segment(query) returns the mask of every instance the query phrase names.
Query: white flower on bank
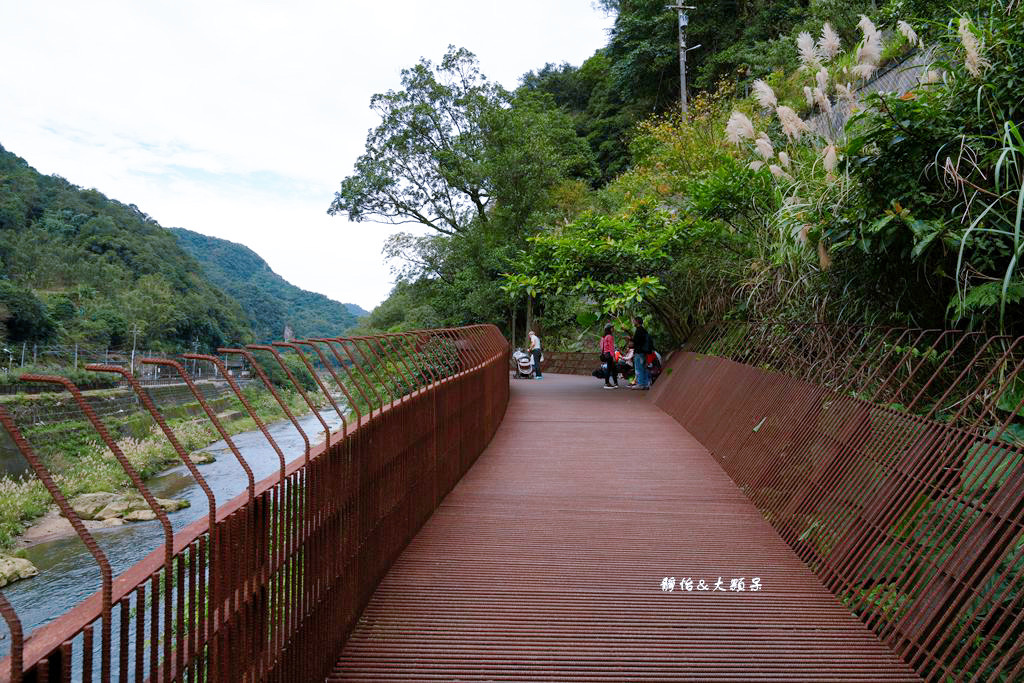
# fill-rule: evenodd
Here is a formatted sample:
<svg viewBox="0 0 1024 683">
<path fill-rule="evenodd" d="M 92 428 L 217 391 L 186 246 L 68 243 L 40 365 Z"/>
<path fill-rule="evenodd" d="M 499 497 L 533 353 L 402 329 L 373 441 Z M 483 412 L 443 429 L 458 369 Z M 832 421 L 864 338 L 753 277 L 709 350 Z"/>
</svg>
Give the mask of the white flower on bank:
<svg viewBox="0 0 1024 683">
<path fill-rule="evenodd" d="M 968 17 L 960 17 L 958 28 L 958 32 L 965 51 L 965 67 L 970 74 L 975 77 L 980 77 L 983 69 L 987 68 L 990 64 L 985 58 L 981 56 L 981 46 L 977 38 L 971 29 L 971 23 Z"/>
<path fill-rule="evenodd" d="M 823 152 L 823 165 L 827 173 L 831 174 L 834 172 L 838 162 L 838 152 L 836 146 L 831 143 L 826 146 Z"/>
<path fill-rule="evenodd" d="M 865 80 L 870 79 L 877 69 L 877 65 L 870 63 L 859 63 L 853 67 L 852 73 L 858 78 Z"/>
<path fill-rule="evenodd" d="M 841 49 L 841 39 L 829 23 L 826 22 L 823 26 L 821 35 L 818 44 L 818 51 L 825 60 L 830 60 L 840 53 Z"/>
<path fill-rule="evenodd" d="M 814 103 L 814 99 L 812 91 L 810 87 L 804 85 L 803 90 L 808 108 L 813 107 Z"/>
<path fill-rule="evenodd" d="M 832 111 L 832 104 L 828 98 L 820 88 L 815 88 L 813 91 L 813 97 L 820 108 L 825 112 L 830 114 Z"/>
<path fill-rule="evenodd" d="M 818 88 L 820 89 L 822 93 L 827 93 L 828 89 L 828 81 L 829 75 L 827 70 L 823 67 L 816 73 L 815 77 Z"/>
<path fill-rule="evenodd" d="M 761 169 L 765 166 L 765 162 L 758 160 L 753 160 L 748 165 L 749 170 L 757 171 Z"/>
<path fill-rule="evenodd" d="M 802 32 L 798 35 L 797 46 L 802 64 L 801 69 L 808 71 L 815 71 L 821 66 L 820 62 L 821 58 L 815 45 L 814 38 L 807 32 Z"/>
<path fill-rule="evenodd" d="M 920 83 L 926 85 L 941 82 L 942 78 L 942 73 L 937 70 L 929 70 L 921 76 Z"/>
<path fill-rule="evenodd" d="M 912 45 L 916 44 L 923 48 L 923 40 L 920 39 L 910 24 L 903 20 L 897 21 L 897 29 L 907 40 Z"/>
<path fill-rule="evenodd" d="M 735 144 L 739 144 L 744 139 L 750 139 L 755 137 L 755 132 L 752 123 L 748 117 L 742 113 L 737 111 L 733 111 L 728 120 L 726 127 L 727 140 Z"/>
<path fill-rule="evenodd" d="M 836 86 L 837 93 L 839 94 L 840 98 L 848 102 L 852 106 L 856 105 L 857 98 L 849 83 L 845 84 L 837 83 Z"/>
<path fill-rule="evenodd" d="M 790 140 L 798 140 L 803 132 L 810 132 L 810 128 L 797 114 L 791 107 L 781 105 L 776 108 L 776 113 L 778 117 L 783 131 Z"/>
<path fill-rule="evenodd" d="M 862 15 L 858 26 L 864 34 L 864 38 L 857 48 L 855 58 L 858 64 L 853 67 L 853 73 L 860 78 L 867 79 L 876 71 L 881 57 L 882 47 L 881 34 L 867 16 Z"/>
<path fill-rule="evenodd" d="M 770 140 L 766 134 L 760 133 L 755 141 L 755 145 L 758 153 L 766 160 L 774 157 L 774 150 Z"/>
<path fill-rule="evenodd" d="M 778 158 L 782 167 L 786 169 L 791 169 L 791 161 L 789 155 L 784 151 L 780 151 L 778 154 Z"/>
<path fill-rule="evenodd" d="M 752 87 L 755 97 L 761 106 L 767 109 L 775 108 L 778 105 L 777 98 L 772 88 L 763 79 L 758 79 L 753 82 Z"/>
<path fill-rule="evenodd" d="M 768 166 L 769 170 L 775 178 L 780 179 L 784 178 L 787 179 L 792 180 L 792 177 L 783 170 L 780 166 L 775 164 L 772 164 Z"/>
<path fill-rule="evenodd" d="M 866 37 L 870 35 L 877 34 L 878 30 L 870 19 L 870 18 L 865 15 L 861 15 L 860 19 L 858 22 L 857 26 Z"/>
</svg>

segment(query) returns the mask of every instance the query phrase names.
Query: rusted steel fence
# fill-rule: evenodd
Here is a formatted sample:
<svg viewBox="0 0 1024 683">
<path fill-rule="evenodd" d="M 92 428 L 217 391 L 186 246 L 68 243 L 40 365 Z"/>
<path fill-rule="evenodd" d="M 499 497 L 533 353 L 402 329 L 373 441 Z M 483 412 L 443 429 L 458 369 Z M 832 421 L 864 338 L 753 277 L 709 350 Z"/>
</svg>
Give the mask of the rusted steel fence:
<svg viewBox="0 0 1024 683">
<path fill-rule="evenodd" d="M 509 397 L 508 344 L 492 325 L 365 337 L 320 339 L 220 351 L 245 357 L 278 400 L 306 443 L 303 451 L 284 454 L 233 380 L 230 385 L 280 458 L 279 472 L 258 482 L 181 362 L 146 358 L 141 363 L 167 366 L 188 385 L 248 476 L 246 491 L 232 500 L 219 502 L 143 387 L 124 368 L 96 365 L 89 369 L 118 374 L 131 385 L 206 496 L 209 515 L 174 534 L 164 512 L 75 385 L 59 377 L 31 376 L 25 380 L 57 384 L 68 389 L 164 527 L 164 545 L 121 575 L 114 577 L 108 558 L 66 500 L 57 483 L 9 415 L 0 407 L 0 421 L 82 540 L 101 573 L 100 590 L 66 614 L 32 634 L 24 634 L 16 612 L 0 592 L 0 611 L 12 640 L 10 656 L 0 663 L 0 681 L 39 683 L 53 681 L 313 681 L 325 678 L 363 606 L 396 556 L 489 442 L 503 415 Z M 267 368 L 277 362 L 312 408 L 316 403 L 282 359 L 283 352 L 297 355 L 316 378 L 317 388 L 342 419 L 342 428 L 332 433 L 323 420 L 324 442 L 304 432 L 267 377 Z M 185 359 L 218 365 L 219 358 L 187 353 Z M 269 363 L 265 369 L 255 358 L 258 352 Z M 223 364 L 216 371 L 229 377 Z"/>
<path fill-rule="evenodd" d="M 1024 676 L 1024 385 L 1024 340 L 958 331 L 763 323 L 730 323 L 707 327 L 673 358 L 653 392 L 653 399 L 702 442 L 790 545 L 840 599 L 928 680 L 1022 680 Z"/>
</svg>

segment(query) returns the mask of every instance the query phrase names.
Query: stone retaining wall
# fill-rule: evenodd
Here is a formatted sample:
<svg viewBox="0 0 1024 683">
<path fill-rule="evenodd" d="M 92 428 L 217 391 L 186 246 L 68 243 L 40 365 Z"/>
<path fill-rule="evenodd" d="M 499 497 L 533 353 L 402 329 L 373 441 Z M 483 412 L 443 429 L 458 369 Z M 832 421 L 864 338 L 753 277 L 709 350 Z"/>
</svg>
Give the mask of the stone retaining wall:
<svg viewBox="0 0 1024 683">
<path fill-rule="evenodd" d="M 546 373 L 554 373 L 589 376 L 600 364 L 598 354 L 594 352 L 569 352 L 545 351 L 541 370 Z"/>
</svg>

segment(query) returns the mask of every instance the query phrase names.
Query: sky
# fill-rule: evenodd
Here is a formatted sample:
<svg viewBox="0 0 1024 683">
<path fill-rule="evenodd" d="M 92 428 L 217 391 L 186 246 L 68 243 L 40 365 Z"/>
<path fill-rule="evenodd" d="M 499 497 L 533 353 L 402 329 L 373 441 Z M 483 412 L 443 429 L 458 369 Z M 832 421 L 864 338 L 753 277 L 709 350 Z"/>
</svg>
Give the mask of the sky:
<svg viewBox="0 0 1024 683">
<path fill-rule="evenodd" d="M 367 131 L 380 121 L 368 108 L 372 94 L 400 88 L 400 71 L 425 57 L 437 63 L 451 44 L 476 53 L 483 74 L 511 89 L 523 74 L 551 62 L 578 65 L 606 43 L 611 19 L 589 0 L 520 0 L 514 3 L 471 0 L 365 2 L 346 0 L 158 0 L 0 0 L 0 144 L 35 168 L 138 208 L 166 227 L 180 227 L 246 245 L 263 257 L 278 274 L 297 286 L 370 309 L 387 297 L 394 279 L 380 251 L 387 236 L 400 228 L 325 214 L 338 187 L 364 149 Z"/>
</svg>

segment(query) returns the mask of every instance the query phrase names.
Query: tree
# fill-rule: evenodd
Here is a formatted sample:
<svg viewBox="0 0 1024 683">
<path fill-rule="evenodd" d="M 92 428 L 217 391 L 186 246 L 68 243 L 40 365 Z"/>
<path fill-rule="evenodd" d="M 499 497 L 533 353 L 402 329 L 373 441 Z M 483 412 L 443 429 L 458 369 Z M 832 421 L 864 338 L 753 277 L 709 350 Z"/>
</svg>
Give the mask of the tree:
<svg viewBox="0 0 1024 683">
<path fill-rule="evenodd" d="M 570 115 L 558 106 L 550 93 L 525 89 L 512 94 L 481 76 L 474 55 L 452 46 L 436 68 L 427 59 L 402 73 L 403 90 L 374 96 L 370 104 L 381 115 L 382 123 L 369 134 L 365 153 L 357 161 L 355 174 L 343 180 L 328 213 L 346 212 L 351 220 L 378 220 L 394 224 L 415 223 L 432 229 L 427 235 L 393 234 L 385 250 L 385 255 L 402 263 L 395 271 L 402 281 L 419 285 L 394 291 L 449 324 L 505 320 L 508 303 L 497 284 L 512 255 L 557 214 L 567 178 L 590 182 L 597 172 L 588 143 L 577 135 Z"/>
<path fill-rule="evenodd" d="M 12 342 L 36 342 L 45 341 L 54 335 L 57 328 L 48 313 L 45 304 L 31 290 L 20 287 L 8 281 L 0 281 L 0 305 L 8 312 L 4 322 L 6 329 L 6 338 Z"/>
<path fill-rule="evenodd" d="M 451 46 L 437 68 L 427 59 L 401 73 L 403 90 L 374 95 L 370 107 L 381 115 L 382 123 L 368 134 L 365 153 L 356 161 L 355 174 L 344 179 L 328 211 L 331 216 L 344 211 L 353 222 L 372 219 L 394 224 L 417 223 L 444 234 L 456 234 L 465 230 L 472 220 L 487 221 L 487 210 L 493 191 L 483 166 L 484 144 L 483 118 L 486 114 L 507 104 L 508 94 L 498 85 L 489 83 L 480 72 L 474 55 L 465 49 Z"/>
</svg>

